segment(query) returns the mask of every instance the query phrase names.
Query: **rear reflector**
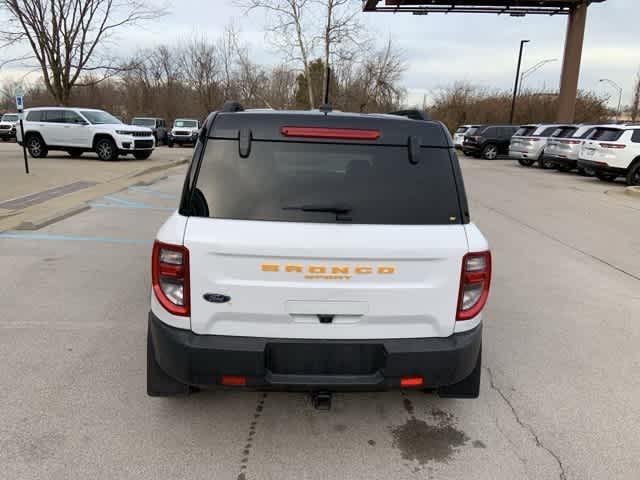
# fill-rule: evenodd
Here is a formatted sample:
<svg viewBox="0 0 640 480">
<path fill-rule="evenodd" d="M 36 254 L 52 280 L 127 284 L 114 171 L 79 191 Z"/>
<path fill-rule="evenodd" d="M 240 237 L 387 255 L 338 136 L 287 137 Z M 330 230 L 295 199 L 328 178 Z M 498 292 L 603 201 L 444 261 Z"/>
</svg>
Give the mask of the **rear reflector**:
<svg viewBox="0 0 640 480">
<path fill-rule="evenodd" d="M 403 387 L 418 387 L 423 385 L 423 378 L 421 377 L 404 377 L 406 378 L 401 378 L 400 382 L 400 386 Z"/>
<path fill-rule="evenodd" d="M 313 138 L 331 139 L 352 140 L 366 140 L 370 141 L 377 140 L 380 136 L 380 132 L 377 130 L 351 129 L 337 128 L 303 127 L 298 127 L 286 126 L 281 128 L 281 135 L 288 137 Z"/>
<path fill-rule="evenodd" d="M 457 313 L 456 320 L 468 320 L 473 318 L 479 314 L 486 303 L 489 293 L 491 274 L 491 255 L 489 251 L 484 252 L 470 253 L 463 257 Z"/>
<path fill-rule="evenodd" d="M 221 380 L 221 384 L 223 385 L 232 386 L 246 386 L 246 377 L 242 376 L 222 376 Z"/>
</svg>

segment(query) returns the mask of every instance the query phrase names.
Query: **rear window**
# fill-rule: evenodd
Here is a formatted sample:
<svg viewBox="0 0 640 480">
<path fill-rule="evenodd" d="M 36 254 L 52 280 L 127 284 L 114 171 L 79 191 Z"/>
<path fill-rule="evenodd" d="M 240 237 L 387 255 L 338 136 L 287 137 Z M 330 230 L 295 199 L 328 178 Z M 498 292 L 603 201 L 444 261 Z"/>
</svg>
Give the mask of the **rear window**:
<svg viewBox="0 0 640 480">
<path fill-rule="evenodd" d="M 552 126 L 550 127 L 542 128 L 537 130 L 537 132 L 533 134 L 533 136 L 540 137 L 549 137 L 559 128 L 556 126 Z"/>
<path fill-rule="evenodd" d="M 623 135 L 623 130 L 618 129 L 602 128 L 596 128 L 589 137 L 590 140 L 609 141 L 616 141 Z"/>
<path fill-rule="evenodd" d="M 524 126 L 526 127 L 522 127 L 518 128 L 514 134 L 514 136 L 528 136 L 532 134 L 536 129 L 536 127 L 532 127 Z"/>
<path fill-rule="evenodd" d="M 422 148 L 419 162 L 416 166 L 409 162 L 407 147 L 395 146 L 252 141 L 250 156 L 243 158 L 239 157 L 237 140 L 210 139 L 207 144 L 191 202 L 191 212 L 197 216 L 225 219 L 325 223 L 429 225 L 462 223 L 460 206 L 451 158 L 448 150 L 443 148 Z"/>
<path fill-rule="evenodd" d="M 562 127 L 557 129 L 557 130 L 553 132 L 552 137 L 557 138 L 568 138 L 573 136 L 578 129 L 577 127 Z"/>
<path fill-rule="evenodd" d="M 460 134 L 467 132 L 469 129 L 468 127 L 459 127 L 455 132 L 455 133 Z"/>
</svg>

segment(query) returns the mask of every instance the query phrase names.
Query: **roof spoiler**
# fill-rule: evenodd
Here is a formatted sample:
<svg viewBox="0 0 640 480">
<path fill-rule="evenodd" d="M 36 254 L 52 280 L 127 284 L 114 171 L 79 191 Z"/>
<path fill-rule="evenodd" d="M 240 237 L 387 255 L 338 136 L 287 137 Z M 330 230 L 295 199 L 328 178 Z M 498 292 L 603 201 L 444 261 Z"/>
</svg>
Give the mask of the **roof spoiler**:
<svg viewBox="0 0 640 480">
<path fill-rule="evenodd" d="M 405 110 L 394 111 L 387 113 L 390 115 L 403 116 L 413 120 L 419 120 L 426 121 L 431 120 L 427 112 L 416 109 L 407 109 Z"/>
</svg>

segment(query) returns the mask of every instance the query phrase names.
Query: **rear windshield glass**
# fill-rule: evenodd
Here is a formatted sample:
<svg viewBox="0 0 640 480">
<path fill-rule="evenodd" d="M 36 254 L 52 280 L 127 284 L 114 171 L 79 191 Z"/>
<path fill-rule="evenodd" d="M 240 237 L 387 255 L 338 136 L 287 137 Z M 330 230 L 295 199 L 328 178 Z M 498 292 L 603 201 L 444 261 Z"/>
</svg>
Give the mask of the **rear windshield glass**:
<svg viewBox="0 0 640 480">
<path fill-rule="evenodd" d="M 602 128 L 596 128 L 592 133 L 588 139 L 594 140 L 611 141 L 616 141 L 623 135 L 623 130 Z"/>
<path fill-rule="evenodd" d="M 558 128 L 557 126 L 550 126 L 552 127 L 547 127 L 543 129 L 539 129 L 539 131 L 532 136 L 541 137 L 548 137 L 552 135 Z"/>
<path fill-rule="evenodd" d="M 514 136 L 528 136 L 532 134 L 536 129 L 536 127 L 521 127 L 515 132 Z"/>
<path fill-rule="evenodd" d="M 552 137 L 559 138 L 565 138 L 572 137 L 574 134 L 578 129 L 577 127 L 562 127 L 557 129 L 557 130 L 553 132 Z"/>
<path fill-rule="evenodd" d="M 409 163 L 407 148 L 386 146 L 253 141 L 249 157 L 239 157 L 237 140 L 211 140 L 207 145 L 191 202 L 192 214 L 221 219 L 332 223 L 428 225 L 462 223 L 456 185 L 450 155 L 448 149 L 422 148 L 418 165 Z"/>
<path fill-rule="evenodd" d="M 468 128 L 469 127 L 459 127 L 455 132 L 455 133 L 460 134 L 467 132 Z"/>
</svg>

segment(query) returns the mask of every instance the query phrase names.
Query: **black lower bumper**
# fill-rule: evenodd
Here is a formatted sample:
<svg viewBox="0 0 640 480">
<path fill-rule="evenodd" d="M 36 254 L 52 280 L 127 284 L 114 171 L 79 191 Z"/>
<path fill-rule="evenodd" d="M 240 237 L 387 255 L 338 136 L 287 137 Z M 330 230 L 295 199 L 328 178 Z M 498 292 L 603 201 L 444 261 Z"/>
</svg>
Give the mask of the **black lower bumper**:
<svg viewBox="0 0 640 480">
<path fill-rule="evenodd" d="M 467 155 L 478 155 L 482 152 L 481 151 L 480 145 L 463 143 L 462 147 L 461 147 L 464 154 Z"/>
<path fill-rule="evenodd" d="M 168 139 L 168 143 L 171 144 L 185 145 L 186 144 L 193 144 L 197 143 L 198 137 L 196 136 L 169 136 Z"/>
<path fill-rule="evenodd" d="M 309 340 L 201 335 L 166 325 L 150 312 L 149 317 L 149 331 L 157 363 L 166 374 L 184 384 L 203 387 L 221 385 L 223 376 L 245 376 L 247 388 L 308 391 L 323 389 L 337 391 L 370 391 L 400 388 L 400 379 L 408 377 L 422 377 L 424 382 L 421 388 L 434 388 L 456 384 L 470 375 L 476 365 L 481 347 L 482 327 L 443 338 L 367 340 Z"/>
<path fill-rule="evenodd" d="M 620 176 L 624 176 L 627 174 L 627 170 L 623 168 L 612 167 L 604 163 L 585 160 L 580 159 L 577 163 L 579 168 L 592 170 L 597 173 L 610 174 L 614 174 Z"/>
<path fill-rule="evenodd" d="M 577 160 L 558 156 L 554 155 L 544 154 L 543 158 L 545 163 L 553 165 L 567 166 L 573 168 L 577 168 Z"/>
<path fill-rule="evenodd" d="M 0 138 L 5 139 L 12 139 L 16 138 L 16 131 L 14 130 L 0 130 Z"/>
</svg>

